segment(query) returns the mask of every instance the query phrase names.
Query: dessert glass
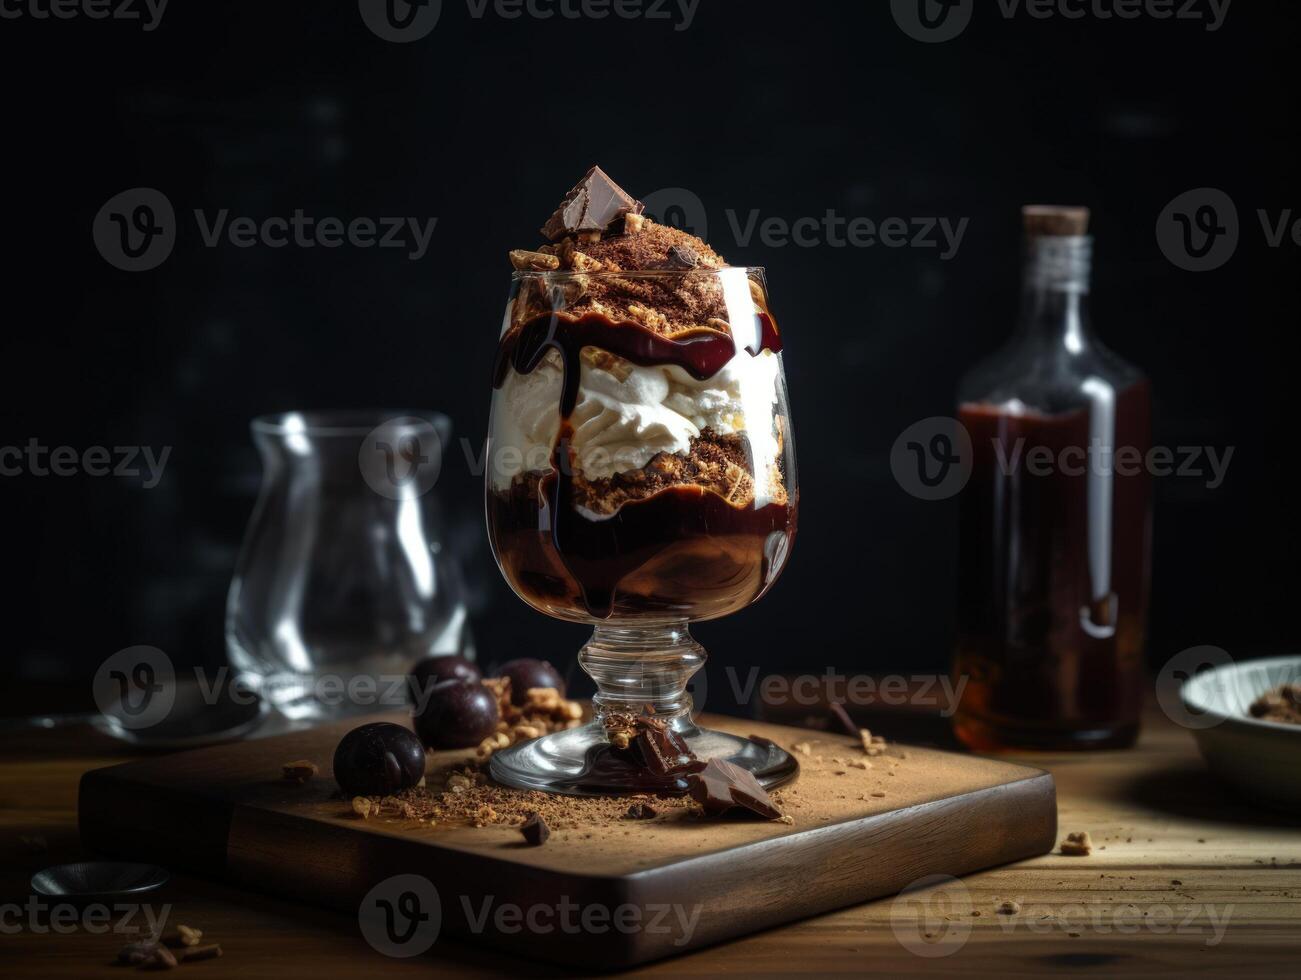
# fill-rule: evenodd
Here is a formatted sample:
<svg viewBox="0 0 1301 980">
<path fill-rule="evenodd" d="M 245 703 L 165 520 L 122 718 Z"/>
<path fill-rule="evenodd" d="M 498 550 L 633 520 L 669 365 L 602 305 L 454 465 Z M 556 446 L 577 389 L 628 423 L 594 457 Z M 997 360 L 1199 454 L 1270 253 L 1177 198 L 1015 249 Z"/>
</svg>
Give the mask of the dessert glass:
<svg viewBox="0 0 1301 980">
<path fill-rule="evenodd" d="M 679 734 L 699 761 L 720 757 L 751 771 L 767 789 L 792 778 L 799 769 L 788 753 L 774 745 L 697 727 L 687 683 L 704 662 L 706 652 L 690 635 L 689 624 L 741 610 L 769 591 L 787 561 L 796 530 L 798 503 L 794 448 L 778 332 L 769 312 L 763 269 L 727 268 L 612 273 L 516 272 L 498 354 L 488 448 L 487 519 L 492 548 L 504 576 L 519 597 L 543 614 L 595 628 L 578 661 L 597 684 L 594 721 L 494 753 L 490 773 L 506 785 L 576 794 L 685 791 L 684 772 L 655 772 L 611 749 L 605 717 L 652 715 Z M 564 308 L 587 278 L 612 275 L 649 294 L 689 290 L 711 292 L 727 313 L 727 322 L 669 335 L 631 321 L 614 322 L 597 313 L 568 314 Z M 691 445 L 656 449 L 657 424 L 638 421 L 659 407 L 607 401 L 587 392 L 636 377 L 635 365 L 667 377 L 673 425 L 686 418 Z"/>
</svg>

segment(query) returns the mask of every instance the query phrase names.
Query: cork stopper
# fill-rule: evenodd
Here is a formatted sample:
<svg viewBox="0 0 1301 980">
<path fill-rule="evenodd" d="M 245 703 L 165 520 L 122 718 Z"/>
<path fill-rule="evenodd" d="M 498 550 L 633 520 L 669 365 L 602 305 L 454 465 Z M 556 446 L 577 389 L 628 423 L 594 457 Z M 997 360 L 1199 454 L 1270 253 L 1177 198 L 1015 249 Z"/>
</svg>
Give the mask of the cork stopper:
<svg viewBox="0 0 1301 980">
<path fill-rule="evenodd" d="M 1028 238 L 1080 236 L 1087 235 L 1091 213 L 1087 207 L 1034 205 L 1023 207 L 1022 212 L 1025 233 Z"/>
</svg>

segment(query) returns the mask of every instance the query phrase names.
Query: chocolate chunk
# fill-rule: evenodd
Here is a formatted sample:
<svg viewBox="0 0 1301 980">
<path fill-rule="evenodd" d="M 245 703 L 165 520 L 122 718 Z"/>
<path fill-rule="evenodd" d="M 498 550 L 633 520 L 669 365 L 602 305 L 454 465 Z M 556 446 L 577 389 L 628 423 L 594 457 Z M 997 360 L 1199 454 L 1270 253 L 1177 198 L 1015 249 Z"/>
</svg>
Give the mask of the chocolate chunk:
<svg viewBox="0 0 1301 980">
<path fill-rule="evenodd" d="M 651 819 L 657 816 L 657 811 L 649 804 L 643 802 L 639 802 L 631 805 L 626 812 L 625 817 L 628 819 L 640 820 Z"/>
<path fill-rule="evenodd" d="M 639 732 L 632 743 L 638 751 L 644 767 L 660 776 L 682 771 L 695 759 L 681 735 L 661 722 L 645 717 L 638 719 Z"/>
<path fill-rule="evenodd" d="M 692 798 L 702 806 L 706 815 L 713 816 L 722 814 L 736 807 L 743 807 L 766 819 L 779 819 L 782 815 L 752 773 L 724 760 L 714 759 L 709 761 L 702 771 L 688 778 L 689 792 Z"/>
<path fill-rule="evenodd" d="M 666 261 L 667 267 L 673 269 L 694 269 L 700 264 L 700 259 L 697 253 L 689 246 L 681 245 L 672 245 L 669 250 Z"/>
<path fill-rule="evenodd" d="M 575 187 L 569 191 L 559 207 L 540 231 L 549 241 L 557 241 L 567 236 L 583 232 L 605 232 L 614 221 L 628 213 L 641 214 L 645 207 L 616 184 L 598 167 L 593 167 Z"/>
<path fill-rule="evenodd" d="M 550 835 L 550 829 L 540 814 L 535 812 L 521 825 L 520 830 L 526 843 L 531 846 L 540 846 L 546 842 Z"/>
</svg>

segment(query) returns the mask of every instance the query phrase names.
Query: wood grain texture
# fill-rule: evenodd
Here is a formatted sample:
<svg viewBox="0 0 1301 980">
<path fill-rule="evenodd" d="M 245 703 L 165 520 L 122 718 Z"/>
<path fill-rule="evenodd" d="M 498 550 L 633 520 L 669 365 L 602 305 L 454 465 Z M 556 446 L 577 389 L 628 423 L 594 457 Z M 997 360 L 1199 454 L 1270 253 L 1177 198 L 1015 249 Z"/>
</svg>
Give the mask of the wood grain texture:
<svg viewBox="0 0 1301 980">
<path fill-rule="evenodd" d="M 793 826 L 749 819 L 628 823 L 558 831 L 544 848 L 523 848 L 517 831 L 509 827 L 430 826 L 409 820 L 359 820 L 336 794 L 328 764 L 339 737 L 353 722 L 266 740 L 223 746 L 86 773 L 79 798 L 84 844 L 97 853 L 148 859 L 315 904 L 354 912 L 370 888 L 396 874 L 414 872 L 431 880 L 441 896 L 442 931 L 557 962 L 588 967 L 633 965 L 892 893 L 929 874 L 958 875 L 1043 853 L 1056 843 L 1056 809 L 1051 775 L 1022 766 L 925 749 L 895 747 L 863 771 L 833 760 L 860 754 L 852 739 L 766 725 L 709 719 L 717 727 L 766 736 L 785 745 L 808 742 L 800 782 L 792 794 Z M 569 929 L 514 930 L 511 923 L 473 921 L 486 907 L 555 908 L 562 902 L 603 911 L 623 909 L 656 928 L 584 928 L 578 941 Z M 322 777 L 300 788 L 279 780 L 280 765 L 297 757 L 320 761 Z M 430 770 L 466 758 L 458 752 L 433 756 Z"/>
<path fill-rule="evenodd" d="M 919 958 L 896 935 L 899 904 L 889 898 L 845 908 L 635 969 L 624 976 L 712 977 L 773 975 L 1038 976 L 1058 971 L 1110 977 L 1292 977 L 1301 951 L 1301 831 L 1291 819 L 1249 806 L 1212 781 L 1198 757 L 1190 734 L 1153 712 L 1133 752 L 1024 756 L 1027 763 L 1051 770 L 1057 782 L 1061 831 L 1088 829 L 1104 849 L 1085 859 L 1049 855 L 962 878 L 976 916 L 966 943 L 942 957 Z M 224 945 L 226 957 L 187 968 L 209 977 L 239 980 L 445 977 L 569 975 L 569 971 L 451 939 L 440 939 L 432 955 L 408 961 L 379 956 L 361 937 L 354 916 L 178 873 L 167 896 L 172 921 L 195 923 Z M 43 866 L 81 858 L 76 811 L 78 780 L 84 772 L 132 758 L 127 749 L 86 729 L 10 736 L 0 747 L 0 902 L 24 902 L 29 875 Z M 24 926 L 0 936 L 0 967 L 6 975 L 75 980 L 124 976 L 111 962 L 123 939 L 76 928 L 61 936 Z M 1118 932 L 1107 917 L 1131 904 L 1151 910 L 1199 911 L 1194 928 Z M 1050 920 L 994 916 L 995 897 L 1057 914 Z M 1230 910 L 1221 940 L 1205 927 L 1211 910 Z M 882 718 L 871 726 L 889 736 L 904 726 Z M 1095 921 L 1077 928 L 1081 909 Z"/>
</svg>

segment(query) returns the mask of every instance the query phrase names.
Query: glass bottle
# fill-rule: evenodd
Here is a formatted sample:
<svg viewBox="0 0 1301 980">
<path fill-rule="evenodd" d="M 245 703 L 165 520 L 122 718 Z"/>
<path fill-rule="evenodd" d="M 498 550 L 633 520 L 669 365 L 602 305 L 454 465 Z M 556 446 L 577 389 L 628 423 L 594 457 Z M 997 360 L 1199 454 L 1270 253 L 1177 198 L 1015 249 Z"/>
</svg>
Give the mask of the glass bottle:
<svg viewBox="0 0 1301 980">
<path fill-rule="evenodd" d="M 1132 745 L 1139 728 L 1150 573 L 1151 491 L 1147 460 L 1151 439 L 1150 388 L 1143 374 L 1103 346 L 1093 334 L 1089 306 L 1092 246 L 1086 209 L 1026 208 L 1026 249 L 1020 324 L 1010 344 L 969 372 L 959 387 L 959 418 L 973 441 L 971 475 L 960 497 L 959 599 L 955 683 L 965 683 L 953 722 L 959 739 L 976 750 L 1106 748 Z"/>
</svg>

